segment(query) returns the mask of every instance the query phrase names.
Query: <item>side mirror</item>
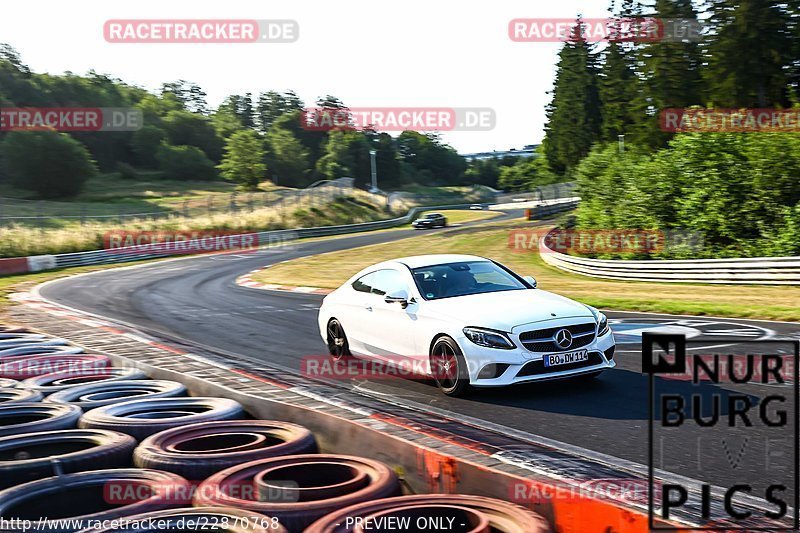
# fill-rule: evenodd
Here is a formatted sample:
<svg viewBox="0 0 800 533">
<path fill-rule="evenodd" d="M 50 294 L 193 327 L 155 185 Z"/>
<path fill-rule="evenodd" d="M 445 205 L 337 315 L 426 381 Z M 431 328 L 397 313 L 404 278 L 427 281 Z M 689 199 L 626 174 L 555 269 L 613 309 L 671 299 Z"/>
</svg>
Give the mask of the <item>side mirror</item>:
<svg viewBox="0 0 800 533">
<path fill-rule="evenodd" d="M 523 279 L 527 282 L 534 288 L 538 287 L 537 286 L 537 282 L 536 279 L 532 276 L 524 276 Z"/>
<path fill-rule="evenodd" d="M 399 303 L 404 310 L 409 304 L 409 296 L 406 290 L 399 290 L 394 292 L 387 294 L 384 299 L 386 303 Z"/>
</svg>

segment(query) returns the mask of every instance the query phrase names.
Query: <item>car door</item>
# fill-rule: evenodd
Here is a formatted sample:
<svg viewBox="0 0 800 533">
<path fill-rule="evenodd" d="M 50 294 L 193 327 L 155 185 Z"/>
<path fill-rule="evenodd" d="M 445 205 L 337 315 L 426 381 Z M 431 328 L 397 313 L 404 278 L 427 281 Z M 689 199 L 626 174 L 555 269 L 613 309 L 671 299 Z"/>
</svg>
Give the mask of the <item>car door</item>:
<svg viewBox="0 0 800 533">
<path fill-rule="evenodd" d="M 346 298 L 342 300 L 339 312 L 341 320 L 347 336 L 350 349 L 354 354 L 370 354 L 366 337 L 369 332 L 368 324 L 371 319 L 376 295 L 372 293 L 372 287 L 376 272 L 363 275 L 355 280 L 351 285 Z"/>
<path fill-rule="evenodd" d="M 394 269 L 384 269 L 376 272 L 372 282 L 372 292 L 374 297 L 371 314 L 368 325 L 369 330 L 365 335 L 372 353 L 380 358 L 396 362 L 398 357 L 406 357 L 418 353 L 415 341 L 415 326 L 417 319 L 418 303 L 411 303 L 405 308 L 399 303 L 389 303 L 385 301 L 386 295 L 395 294 L 401 291 L 405 291 L 409 298 L 413 297 L 410 274 Z"/>
</svg>

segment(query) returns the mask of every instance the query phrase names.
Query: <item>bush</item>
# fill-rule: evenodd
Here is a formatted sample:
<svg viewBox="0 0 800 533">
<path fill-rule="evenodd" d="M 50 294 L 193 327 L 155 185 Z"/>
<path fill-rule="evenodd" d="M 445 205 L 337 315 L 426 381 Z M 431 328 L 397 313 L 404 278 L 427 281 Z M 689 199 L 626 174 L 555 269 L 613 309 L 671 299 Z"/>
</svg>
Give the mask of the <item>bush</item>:
<svg viewBox="0 0 800 533">
<path fill-rule="evenodd" d="M 140 178 L 138 171 L 132 166 L 124 162 L 120 162 L 116 164 L 116 169 L 122 179 L 131 180 L 136 180 Z"/>
<path fill-rule="evenodd" d="M 8 134 L 0 147 L 12 185 L 19 188 L 35 191 L 40 198 L 56 198 L 73 196 L 80 193 L 86 180 L 96 174 L 95 164 L 86 148 L 79 142 L 68 135 L 50 131 L 15 131 Z"/>
<path fill-rule="evenodd" d="M 513 165 L 500 167 L 497 183 L 498 188 L 511 192 L 532 190 L 539 186 L 562 182 L 568 179 L 551 171 L 541 149 L 536 157 L 521 157 L 517 159 Z"/>
<path fill-rule="evenodd" d="M 695 253 L 695 257 L 714 257 L 790 255 L 800 250 L 800 234 L 797 230 L 800 189 L 796 184 L 800 169 L 800 139 L 790 133 L 751 134 L 743 133 L 677 134 L 668 147 L 653 154 L 642 153 L 631 147 L 621 155 L 614 145 L 595 148 L 576 168 L 575 175 L 582 200 L 578 210 L 578 223 L 581 228 L 633 228 L 688 231 L 701 236 L 705 247 Z"/>
<path fill-rule="evenodd" d="M 163 143 L 159 148 L 156 155 L 159 169 L 163 171 L 167 179 L 186 180 L 213 180 L 218 177 L 213 162 L 205 156 L 202 150 L 193 146 L 173 146 Z"/>
<path fill-rule="evenodd" d="M 135 155 L 137 163 L 145 168 L 156 168 L 158 164 L 156 157 L 159 148 L 167 136 L 165 131 L 155 126 L 144 126 L 132 134 L 131 147 Z"/>
</svg>

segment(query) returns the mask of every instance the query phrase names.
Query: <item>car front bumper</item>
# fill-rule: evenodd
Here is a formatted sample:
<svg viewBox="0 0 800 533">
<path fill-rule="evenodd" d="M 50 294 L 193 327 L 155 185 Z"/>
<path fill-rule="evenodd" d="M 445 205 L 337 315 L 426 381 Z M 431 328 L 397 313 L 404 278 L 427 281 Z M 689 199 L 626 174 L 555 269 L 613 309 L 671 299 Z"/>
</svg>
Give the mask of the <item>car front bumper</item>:
<svg viewBox="0 0 800 533">
<path fill-rule="evenodd" d="M 467 363 L 471 385 L 478 387 L 498 387 L 521 383 L 569 378 L 592 373 L 615 367 L 614 351 L 615 345 L 613 333 L 609 332 L 602 336 L 595 338 L 591 343 L 578 349 L 559 352 L 533 352 L 521 347 L 518 338 L 513 338 L 516 348 L 507 350 L 481 347 L 462 337 L 456 339 L 465 357 Z M 546 368 L 543 361 L 545 355 L 556 353 L 569 353 L 585 349 L 589 355 L 589 361 L 582 363 Z M 490 364 L 501 365 L 494 368 L 505 369 L 496 377 L 479 377 L 483 368 Z"/>
</svg>

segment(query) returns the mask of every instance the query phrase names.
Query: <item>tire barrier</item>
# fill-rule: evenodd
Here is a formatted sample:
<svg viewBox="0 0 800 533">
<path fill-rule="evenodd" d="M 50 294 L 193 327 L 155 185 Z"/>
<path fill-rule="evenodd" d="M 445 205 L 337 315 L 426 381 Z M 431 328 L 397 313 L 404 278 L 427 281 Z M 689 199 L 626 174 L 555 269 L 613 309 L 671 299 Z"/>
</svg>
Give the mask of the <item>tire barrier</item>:
<svg viewBox="0 0 800 533">
<path fill-rule="evenodd" d="M 75 405 L 86 411 L 108 405 L 129 401 L 134 399 L 180 397 L 186 396 L 187 392 L 185 386 L 177 382 L 161 380 L 123 380 L 92 383 L 68 388 L 54 393 L 47 397 L 47 402 L 58 403 L 65 403 Z"/>
<path fill-rule="evenodd" d="M 0 405 L 0 437 L 37 432 L 75 428 L 82 412 L 79 407 L 68 405 L 37 403 L 13 403 L 8 405 Z"/>
<path fill-rule="evenodd" d="M 56 475 L 92 470 L 126 467 L 130 466 L 131 456 L 137 441 L 128 435 L 113 431 L 69 429 L 63 430 L 28 433 L 0 438 L 0 489 Z"/>
<path fill-rule="evenodd" d="M 14 348 L 0 349 L 0 361 L 7 357 L 21 356 L 26 355 L 32 356 L 36 355 L 53 354 L 67 355 L 72 354 L 80 354 L 84 352 L 82 348 L 73 346 L 61 345 L 28 344 Z"/>
<path fill-rule="evenodd" d="M 352 456 L 325 454 L 305 454 L 259 460 L 231 467 L 211 476 L 198 487 L 194 500 L 195 506 L 212 506 L 231 507 L 253 511 L 277 518 L 289 531 L 300 531 L 316 520 L 334 511 L 360 503 L 385 498 L 399 494 L 399 483 L 396 475 L 388 466 L 378 461 Z"/>
<path fill-rule="evenodd" d="M 25 333 L 31 333 L 27 328 L 20 326 L 0 325 L 0 338 L 9 338 L 6 337 L 14 334 Z"/>
<path fill-rule="evenodd" d="M 100 520 L 112 520 L 126 516 L 186 506 L 185 497 L 191 493 L 191 486 L 186 480 L 174 474 L 150 470 L 132 469 L 117 469 L 82 472 L 47 478 L 26 483 L 0 491 L 0 515 L 6 520 L 30 520 L 34 522 L 42 518 L 55 519 L 70 519 L 75 521 Z M 70 528 L 68 523 L 58 522 L 48 529 L 48 533 L 74 533 L 77 529 L 74 525 Z"/>
<path fill-rule="evenodd" d="M 508 533 L 548 533 L 550 529 L 546 521 L 538 515 L 520 506 L 505 501 L 477 496 L 440 494 L 404 496 L 362 503 L 330 513 L 309 526 L 304 533 L 359 533 L 371 529 L 382 529 L 377 524 L 387 521 L 397 524 L 410 524 L 405 530 L 433 530 L 440 529 L 435 524 L 452 524 L 457 526 L 449 531 Z"/>
<path fill-rule="evenodd" d="M 8 343 L 18 342 L 19 344 L 45 340 L 48 338 L 46 335 L 27 332 L 11 332 L 3 330 L 5 331 L 0 331 L 0 347 Z"/>
<path fill-rule="evenodd" d="M 71 354 L 69 355 L 53 355 L 13 356 L 0 359 L 0 378 L 8 378 L 20 380 L 57 372 L 67 372 L 71 373 L 93 371 L 104 369 L 110 365 L 109 357 L 97 354 Z"/>
<path fill-rule="evenodd" d="M 19 388 L 10 388 L 6 389 L 0 388 L 0 405 L 7 405 L 13 403 L 30 403 L 41 402 L 43 398 L 42 392 Z"/>
<path fill-rule="evenodd" d="M 210 422 L 178 427 L 157 433 L 145 439 L 134 451 L 134 464 L 139 467 L 169 471 L 188 478 L 203 480 L 220 471 L 240 464 L 268 458 L 290 455 L 317 453 L 318 449 L 314 435 L 307 429 L 298 425 L 284 422 L 257 420 Z"/>
<path fill-rule="evenodd" d="M 79 427 L 84 428 L 110 429 L 128 434 L 140 441 L 151 435 L 164 430 L 193 423 L 226 420 L 234 420 L 244 418 L 246 414 L 242 405 L 233 400 L 221 398 L 161 398 L 133 400 L 97 408 L 86 413 L 80 418 Z"/>
<path fill-rule="evenodd" d="M 208 507 L 182 508 L 148 513 L 126 517 L 128 523 L 139 523 L 140 527 L 129 527 L 94 529 L 86 529 L 80 533 L 111 533 L 115 532 L 136 533 L 156 533 L 166 531 L 196 531 L 209 530 L 228 533 L 287 533 L 289 532 L 272 518 L 251 512 L 230 508 Z M 212 528 L 216 524 L 223 529 Z M 153 523 L 164 526 L 156 528 Z"/>
<path fill-rule="evenodd" d="M 13 388 L 17 387 L 20 383 L 16 380 L 3 378 L 0 378 L 0 388 L 6 389 L 9 388 Z"/>
<path fill-rule="evenodd" d="M 3 350 L 27 346 L 62 346 L 70 344 L 67 340 L 58 338 L 49 338 L 43 335 L 35 334 L 22 334 L 25 336 L 16 337 L 12 338 L 0 339 L 0 350 Z"/>
<path fill-rule="evenodd" d="M 46 396 L 53 393 L 73 387 L 92 383 L 128 380 L 141 380 L 146 379 L 146 375 L 138 369 L 128 368 L 109 367 L 84 373 L 80 372 L 57 372 L 26 379 L 21 382 L 22 387 L 40 391 Z"/>
</svg>

